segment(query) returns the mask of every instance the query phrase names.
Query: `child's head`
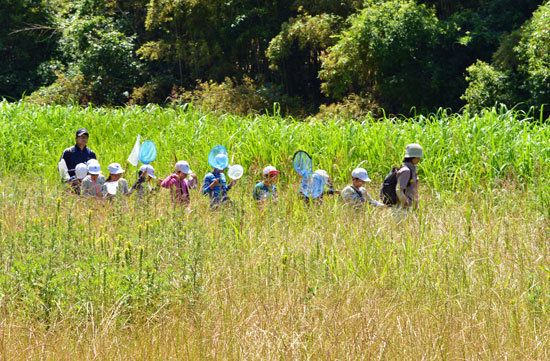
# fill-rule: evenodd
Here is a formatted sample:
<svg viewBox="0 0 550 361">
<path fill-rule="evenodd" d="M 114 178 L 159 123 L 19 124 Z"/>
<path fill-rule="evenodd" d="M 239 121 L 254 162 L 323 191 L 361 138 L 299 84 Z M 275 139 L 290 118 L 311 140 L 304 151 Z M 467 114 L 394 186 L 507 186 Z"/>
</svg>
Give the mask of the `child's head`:
<svg viewBox="0 0 550 361">
<path fill-rule="evenodd" d="M 185 179 L 188 175 L 192 173 L 189 166 L 188 162 L 184 161 L 178 161 L 175 166 L 175 172 L 179 180 L 181 180 Z"/>
<path fill-rule="evenodd" d="M 87 163 L 87 170 L 90 175 L 92 179 L 97 179 L 100 174 L 102 173 L 99 162 L 98 161 L 94 159 L 90 159 Z"/>
<path fill-rule="evenodd" d="M 75 170 L 75 174 L 77 179 L 81 180 L 81 179 L 85 178 L 88 173 L 87 165 L 84 163 L 80 163 L 76 165 Z"/>
<path fill-rule="evenodd" d="M 371 181 L 366 170 L 363 168 L 357 168 L 353 170 L 351 174 L 352 178 L 352 183 L 355 187 L 359 188 L 363 186 L 366 183 Z"/>
<path fill-rule="evenodd" d="M 270 165 L 264 168 L 262 173 L 263 175 L 263 179 L 264 183 L 272 185 L 276 183 L 278 179 L 280 172 L 274 167 Z"/>
<path fill-rule="evenodd" d="M 418 144 L 412 143 L 414 144 L 408 144 L 405 149 L 405 157 L 404 161 L 406 162 L 410 162 L 414 164 L 418 164 L 423 156 L 423 151 L 422 147 Z"/>
<path fill-rule="evenodd" d="M 328 183 L 330 179 L 329 178 L 328 172 L 322 169 L 319 169 L 314 172 L 320 175 L 324 178 L 326 184 Z"/>
<path fill-rule="evenodd" d="M 109 174 L 109 179 L 112 181 L 118 181 L 121 177 L 122 175 L 125 171 L 121 166 L 119 163 L 111 163 L 108 167 Z"/>
<path fill-rule="evenodd" d="M 140 178 L 144 178 L 147 177 L 147 180 L 154 179 L 156 179 L 154 167 L 148 164 L 144 164 L 146 165 L 142 165 L 139 169 L 139 173 L 138 173 Z"/>
</svg>

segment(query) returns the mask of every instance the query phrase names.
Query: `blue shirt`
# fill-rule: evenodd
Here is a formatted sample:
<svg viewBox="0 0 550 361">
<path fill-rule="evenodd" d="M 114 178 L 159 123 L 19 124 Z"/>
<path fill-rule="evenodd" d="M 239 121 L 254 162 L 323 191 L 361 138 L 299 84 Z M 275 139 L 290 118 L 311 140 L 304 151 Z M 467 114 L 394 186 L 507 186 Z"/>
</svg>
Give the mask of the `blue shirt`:
<svg viewBox="0 0 550 361">
<path fill-rule="evenodd" d="M 254 200 L 261 201 L 262 201 L 269 198 L 272 199 L 277 198 L 277 189 L 275 185 L 268 186 L 262 182 L 258 182 L 254 188 L 252 196 Z"/>
<path fill-rule="evenodd" d="M 224 173 L 213 170 L 205 175 L 204 182 L 202 187 L 202 191 L 203 195 L 209 195 L 211 199 L 211 205 L 214 205 L 220 202 L 224 202 L 228 199 L 227 192 L 231 189 L 231 185 L 226 185 L 226 179 Z M 218 184 L 210 189 L 210 185 L 217 179 L 220 180 Z"/>
<path fill-rule="evenodd" d="M 77 164 L 81 163 L 85 163 L 91 159 L 96 159 L 96 154 L 90 149 L 86 146 L 82 151 L 76 144 L 75 146 L 65 149 L 60 159 L 64 159 L 68 169 L 68 173 L 70 177 L 75 176 L 75 168 Z"/>
</svg>

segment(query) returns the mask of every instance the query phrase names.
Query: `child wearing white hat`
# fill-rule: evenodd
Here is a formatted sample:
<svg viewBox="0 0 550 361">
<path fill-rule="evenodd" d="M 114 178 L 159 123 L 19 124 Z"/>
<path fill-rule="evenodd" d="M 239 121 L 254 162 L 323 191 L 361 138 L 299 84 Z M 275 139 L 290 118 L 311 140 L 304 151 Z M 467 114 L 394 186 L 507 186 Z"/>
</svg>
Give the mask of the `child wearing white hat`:
<svg viewBox="0 0 550 361">
<path fill-rule="evenodd" d="M 75 175 L 71 177 L 67 180 L 67 184 L 70 186 L 72 191 L 76 194 L 80 194 L 80 192 L 82 181 L 87 175 L 88 173 L 87 169 L 87 165 L 84 163 L 80 163 L 76 165 L 75 170 Z"/>
<path fill-rule="evenodd" d="M 339 191 L 335 189 L 327 171 L 326 171 L 322 169 L 317 169 L 315 172 L 323 177 L 325 181 L 325 189 L 323 193 L 319 198 L 321 198 L 321 199 L 326 195 L 330 196 L 340 194 L 340 191 Z"/>
<path fill-rule="evenodd" d="M 161 183 L 161 187 L 170 189 L 172 200 L 177 203 L 187 205 L 190 203 L 190 195 L 189 190 L 192 189 L 192 182 L 196 182 L 196 175 L 191 170 L 188 162 L 184 161 L 178 161 L 175 165 L 175 172 L 164 179 Z"/>
<path fill-rule="evenodd" d="M 117 194 L 126 195 L 129 193 L 128 184 L 126 180 L 121 176 L 125 171 L 119 163 L 112 163 L 108 166 L 109 176 L 105 182 L 103 192 L 105 198 L 113 197 Z"/>
<path fill-rule="evenodd" d="M 155 171 L 153 166 L 149 164 L 143 164 L 139 169 L 138 174 L 138 178 L 131 188 L 129 190 L 128 195 L 132 195 L 136 191 L 138 199 L 142 199 L 144 195 L 150 195 L 153 191 L 153 187 L 149 184 L 152 180 L 156 180 Z"/>
<path fill-rule="evenodd" d="M 104 185 L 105 181 L 105 177 L 100 173 L 102 173 L 99 162 L 94 159 L 92 159 L 87 162 L 87 169 L 88 175 L 82 180 L 81 189 L 81 195 L 88 197 L 95 197 L 101 199 L 103 196 Z"/>
<path fill-rule="evenodd" d="M 270 166 L 265 167 L 262 172 L 263 180 L 257 183 L 253 189 L 252 198 L 259 202 L 263 202 L 269 199 L 277 199 L 277 189 L 276 184 L 279 177 L 280 173 L 274 166 L 268 165 Z"/>
<path fill-rule="evenodd" d="M 344 188 L 341 192 L 341 196 L 344 201 L 350 203 L 354 204 L 356 206 L 361 206 L 366 203 L 370 204 L 377 207 L 385 207 L 385 205 L 373 199 L 369 194 L 364 186 L 366 183 L 371 181 L 366 170 L 362 168 L 356 168 L 351 172 L 352 180 L 352 184 Z"/>
</svg>

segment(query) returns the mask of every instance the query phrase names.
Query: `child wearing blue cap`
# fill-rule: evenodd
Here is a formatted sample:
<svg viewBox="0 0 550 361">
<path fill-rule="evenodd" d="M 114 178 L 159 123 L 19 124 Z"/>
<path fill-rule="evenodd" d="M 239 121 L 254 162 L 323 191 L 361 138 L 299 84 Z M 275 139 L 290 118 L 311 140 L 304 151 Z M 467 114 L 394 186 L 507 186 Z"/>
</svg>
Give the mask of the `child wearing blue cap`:
<svg viewBox="0 0 550 361">
<path fill-rule="evenodd" d="M 237 181 L 234 179 L 227 185 L 225 174 L 223 172 L 228 166 L 228 158 L 226 154 L 218 154 L 215 158 L 215 163 L 218 166 L 205 175 L 202 190 L 203 195 L 208 195 L 211 200 L 211 207 L 216 207 L 230 200 L 227 193 Z"/>
</svg>

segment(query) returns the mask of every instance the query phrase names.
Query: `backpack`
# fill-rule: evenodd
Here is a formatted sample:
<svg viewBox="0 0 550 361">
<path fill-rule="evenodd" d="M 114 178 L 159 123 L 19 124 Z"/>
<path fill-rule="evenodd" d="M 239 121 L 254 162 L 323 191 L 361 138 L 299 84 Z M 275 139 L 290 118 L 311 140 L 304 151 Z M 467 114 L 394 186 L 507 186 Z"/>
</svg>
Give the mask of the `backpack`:
<svg viewBox="0 0 550 361">
<path fill-rule="evenodd" d="M 388 206 L 392 206 L 398 204 L 398 197 L 396 192 L 397 180 L 397 173 L 402 167 L 407 165 L 404 165 L 400 167 L 394 167 L 388 174 L 385 178 L 381 187 L 380 192 L 380 197 L 383 203 Z M 412 178 L 412 170 L 410 176 L 407 187 L 408 187 Z"/>
</svg>

